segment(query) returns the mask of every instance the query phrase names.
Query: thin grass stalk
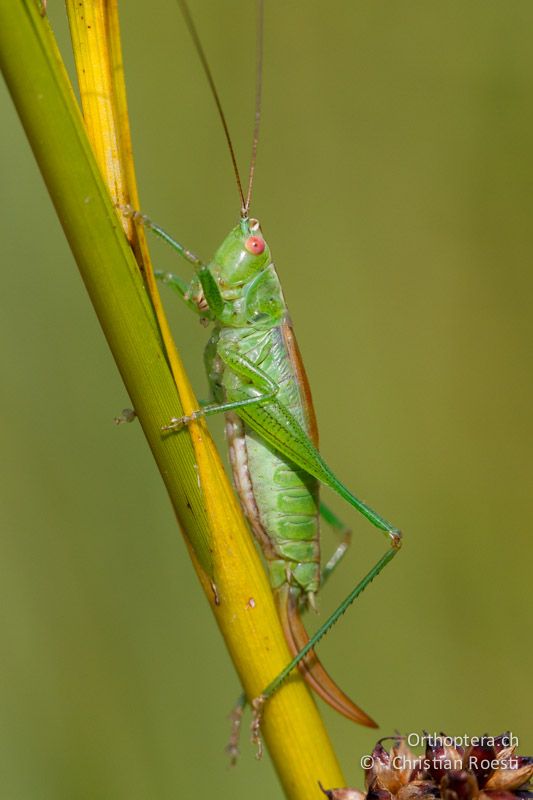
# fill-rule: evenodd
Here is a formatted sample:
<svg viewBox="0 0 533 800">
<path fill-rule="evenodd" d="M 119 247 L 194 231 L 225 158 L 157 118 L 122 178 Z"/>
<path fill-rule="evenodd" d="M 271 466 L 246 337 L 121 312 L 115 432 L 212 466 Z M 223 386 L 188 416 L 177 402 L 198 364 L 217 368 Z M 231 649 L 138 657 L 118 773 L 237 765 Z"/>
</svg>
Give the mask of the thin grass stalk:
<svg viewBox="0 0 533 800">
<path fill-rule="evenodd" d="M 164 349 L 160 328 L 147 294 L 140 271 L 91 150 L 67 75 L 46 19 L 41 16 L 35 0 L 0 0 L 0 56 L 3 72 L 89 294 L 169 494 L 195 566 L 248 697 L 257 696 L 289 659 L 266 577 L 204 423 L 192 426 L 189 434 L 161 435 L 161 426 L 183 408 L 195 408 L 195 398 L 175 356 Z M 343 778 L 315 704 L 300 679 L 295 676 L 267 705 L 263 727 L 264 736 L 287 797 L 296 800 L 320 797 L 317 779 L 327 786 L 343 785 Z M 125 107 L 125 91 L 116 71 L 109 89 L 112 114 L 94 127 L 119 144 L 118 162 L 131 200 L 136 201 L 136 189 L 132 190 L 131 148 L 119 142 Z M 84 4 L 86 11 L 100 16 L 103 27 L 98 35 L 107 38 L 107 46 L 101 46 L 104 76 L 119 52 L 118 27 L 105 18 L 108 4 Z M 129 231 L 138 257 L 144 257 L 135 241 L 135 234 Z M 172 361 L 179 388 L 179 394 L 168 362 Z M 215 605 L 214 582 L 220 602 Z"/>
</svg>

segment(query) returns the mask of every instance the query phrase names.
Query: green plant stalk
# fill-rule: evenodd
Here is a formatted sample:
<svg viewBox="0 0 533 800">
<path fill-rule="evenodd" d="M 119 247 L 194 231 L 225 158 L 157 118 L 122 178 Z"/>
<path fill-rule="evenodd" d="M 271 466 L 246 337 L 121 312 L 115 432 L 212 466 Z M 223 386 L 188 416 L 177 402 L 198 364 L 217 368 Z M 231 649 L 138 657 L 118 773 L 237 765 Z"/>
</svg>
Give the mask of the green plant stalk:
<svg viewBox="0 0 533 800">
<path fill-rule="evenodd" d="M 234 497 L 221 478 L 221 489 L 212 482 L 210 489 L 225 499 L 214 512 L 210 490 L 201 493 L 196 466 L 203 472 L 198 449 L 194 452 L 189 435 L 161 436 L 161 425 L 181 410 L 178 393 L 167 362 L 156 321 L 136 263 L 95 162 L 75 99 L 46 19 L 41 18 L 35 0 L 0 0 L 0 59 L 4 75 L 97 314 L 167 488 L 204 587 L 248 697 L 255 697 L 290 660 L 264 572 L 243 523 L 236 514 Z M 317 779 L 325 785 L 342 785 L 344 780 L 314 703 L 300 680 L 296 678 L 279 691 L 266 708 L 263 732 L 287 797 L 297 800 L 318 796 Z M 210 574 L 197 561 L 190 543 L 206 536 L 213 544 L 214 575 L 222 603 L 215 607 Z M 206 468 L 216 460 L 209 448 L 209 440 L 200 425 L 198 439 L 206 438 Z M 218 526 L 224 534 L 224 540 L 209 539 Z"/>
<path fill-rule="evenodd" d="M 175 498 L 181 517 L 188 498 L 192 506 L 187 519 L 181 520 L 185 527 L 206 525 L 195 471 L 192 448 L 187 436 L 162 439 L 160 428 L 161 413 L 174 415 L 181 404 L 163 355 L 157 325 L 136 263 L 93 157 L 73 94 L 59 54 L 52 46 L 53 38 L 48 33 L 48 22 L 35 13 L 31 2 L 25 5 L 2 0 L 0 7 L 0 46 L 2 69 L 40 169 L 112 352 L 171 496 Z"/>
</svg>

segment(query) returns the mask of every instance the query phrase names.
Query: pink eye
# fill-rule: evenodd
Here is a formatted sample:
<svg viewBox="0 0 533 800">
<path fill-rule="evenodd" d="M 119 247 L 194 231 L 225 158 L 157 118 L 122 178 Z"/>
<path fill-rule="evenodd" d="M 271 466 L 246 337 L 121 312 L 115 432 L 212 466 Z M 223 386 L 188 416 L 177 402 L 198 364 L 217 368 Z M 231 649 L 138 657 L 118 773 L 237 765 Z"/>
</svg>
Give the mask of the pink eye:
<svg viewBox="0 0 533 800">
<path fill-rule="evenodd" d="M 265 248 L 265 241 L 261 237 L 252 235 L 246 240 L 245 244 L 245 248 L 249 253 L 254 255 L 258 255 L 264 252 Z"/>
</svg>

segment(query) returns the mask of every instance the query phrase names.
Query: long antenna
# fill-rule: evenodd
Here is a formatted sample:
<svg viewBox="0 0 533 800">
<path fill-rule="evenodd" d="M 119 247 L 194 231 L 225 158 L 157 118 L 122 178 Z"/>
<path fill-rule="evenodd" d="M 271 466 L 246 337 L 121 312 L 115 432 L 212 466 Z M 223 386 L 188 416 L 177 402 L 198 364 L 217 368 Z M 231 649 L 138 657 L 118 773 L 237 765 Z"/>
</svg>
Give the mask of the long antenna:
<svg viewBox="0 0 533 800">
<path fill-rule="evenodd" d="M 243 217 L 246 216 L 247 208 L 235 154 L 226 119 L 222 107 L 221 103 L 211 71 L 194 23 L 187 4 L 186 0 L 177 0 L 192 38 L 212 92 L 223 127 L 229 149 L 234 171 L 241 200 L 241 213 Z"/>
<path fill-rule="evenodd" d="M 256 86 L 255 105 L 255 116 L 252 147 L 246 200 L 243 209 L 245 217 L 247 216 L 251 201 L 257 154 L 261 117 L 262 86 L 263 66 L 264 36 L 264 0 L 258 0 L 257 46 Z"/>
<path fill-rule="evenodd" d="M 241 201 L 241 214 L 243 218 L 247 217 L 251 201 L 256 163 L 261 117 L 262 84 L 263 62 L 264 16 L 264 0 L 258 0 L 257 53 L 256 80 L 255 109 L 255 115 L 251 157 L 246 198 L 245 199 L 234 149 L 220 99 L 211 70 L 186 0 L 177 0 L 206 75 L 222 123 L 232 162 Z"/>
</svg>

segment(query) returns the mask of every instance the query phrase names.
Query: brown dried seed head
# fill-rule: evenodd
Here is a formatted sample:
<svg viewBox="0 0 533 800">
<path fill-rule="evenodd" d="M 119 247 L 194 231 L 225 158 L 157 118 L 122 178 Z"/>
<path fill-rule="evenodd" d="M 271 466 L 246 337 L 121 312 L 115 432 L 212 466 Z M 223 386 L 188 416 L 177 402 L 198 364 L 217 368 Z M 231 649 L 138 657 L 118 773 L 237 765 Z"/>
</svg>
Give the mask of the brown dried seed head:
<svg viewBox="0 0 533 800">
<path fill-rule="evenodd" d="M 430 800 L 434 798 L 440 797 L 439 789 L 433 781 L 425 780 L 415 780 L 402 787 L 396 796 L 396 800 Z"/>
<path fill-rule="evenodd" d="M 477 782 L 475 777 L 472 773 L 465 770 L 447 772 L 442 779 L 440 785 L 440 791 L 442 800 L 472 800 L 478 796 L 479 790 Z"/>
<path fill-rule="evenodd" d="M 395 754 L 394 747 L 390 754 L 379 741 L 372 752 L 373 766 L 366 771 L 365 778 L 367 788 L 372 791 L 385 790 L 394 795 L 401 787 L 403 783 L 401 771 L 395 768 Z"/>
<path fill-rule="evenodd" d="M 491 790 L 491 797 L 495 791 L 501 790 L 509 792 L 519 789 L 527 784 L 533 777 L 533 758 L 529 757 L 515 756 L 511 754 L 505 761 L 500 759 L 500 765 L 487 782 L 485 788 L 487 790 Z"/>
<path fill-rule="evenodd" d="M 393 794 L 389 791 L 385 789 L 376 786 L 371 788 L 366 795 L 366 800 L 392 800 Z"/>
<path fill-rule="evenodd" d="M 403 787 L 413 781 L 420 780 L 423 778 L 423 772 L 421 768 L 421 759 L 410 750 L 405 739 L 397 739 L 392 747 L 391 752 L 393 757 L 392 763 L 397 772 L 399 781 Z"/>
<path fill-rule="evenodd" d="M 325 789 L 319 781 L 320 788 L 329 800 L 364 800 L 365 796 L 363 792 L 353 789 L 347 788 Z"/>
<path fill-rule="evenodd" d="M 425 757 L 415 756 L 401 737 L 395 738 L 389 752 L 380 740 L 372 752 L 372 766 L 365 771 L 366 795 L 354 789 L 342 789 L 322 790 L 330 800 L 518 800 L 533 799 L 530 782 L 533 778 L 533 757 L 515 756 L 509 733 L 495 737 L 484 737 L 475 745 L 468 748 L 448 746 L 437 740 L 428 739 Z M 450 740 L 442 734 L 443 741 Z"/>
<path fill-rule="evenodd" d="M 507 750 L 513 752 L 516 746 L 517 745 L 511 746 L 511 733 L 512 732 L 508 731 L 503 733 L 498 736 L 494 737 L 494 746 L 497 754 L 501 753 L 502 751 Z"/>
<path fill-rule="evenodd" d="M 517 800 L 517 796 L 510 792 L 502 791 L 488 792 L 482 791 L 479 795 L 478 800 Z"/>
<path fill-rule="evenodd" d="M 470 770 L 476 777 L 479 787 L 483 788 L 493 773 L 497 762 L 496 753 L 495 749 L 492 744 L 488 744 L 483 741 L 480 743 L 468 748 L 463 757 L 463 765 L 464 769 Z"/>
<path fill-rule="evenodd" d="M 443 777 L 450 771 L 460 771 L 464 765 L 462 753 L 457 749 L 451 746 L 445 745 L 438 741 L 433 741 L 429 740 L 426 747 L 425 759 L 427 767 L 427 772 L 429 776 L 439 784 Z M 443 739 L 445 738 L 443 733 Z"/>
</svg>

